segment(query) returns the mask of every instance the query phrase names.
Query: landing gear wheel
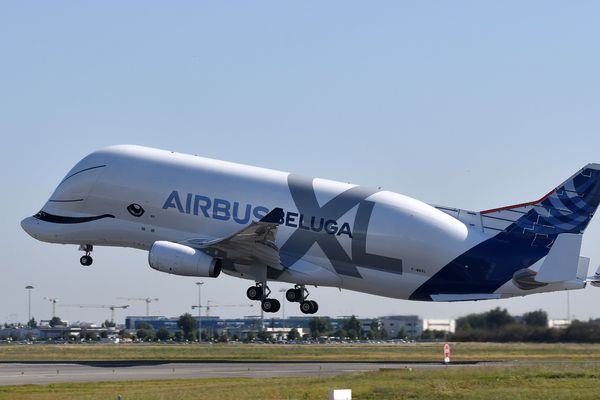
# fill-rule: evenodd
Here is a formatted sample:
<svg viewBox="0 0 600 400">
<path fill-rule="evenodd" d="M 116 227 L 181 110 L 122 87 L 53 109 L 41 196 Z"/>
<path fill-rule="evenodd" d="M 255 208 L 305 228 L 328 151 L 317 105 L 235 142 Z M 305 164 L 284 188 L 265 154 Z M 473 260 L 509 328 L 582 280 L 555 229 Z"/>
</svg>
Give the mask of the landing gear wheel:
<svg viewBox="0 0 600 400">
<path fill-rule="evenodd" d="M 93 250 L 93 245 L 89 244 L 79 245 L 79 250 L 84 252 L 84 256 L 81 257 L 80 260 L 81 265 L 85 266 L 89 266 L 93 263 L 93 259 L 90 255 Z"/>
<path fill-rule="evenodd" d="M 258 286 L 252 286 L 247 289 L 247 297 L 251 300 L 259 300 L 262 298 L 263 294 L 263 288 Z"/>
<path fill-rule="evenodd" d="M 280 303 L 278 300 L 274 299 L 266 299 L 262 301 L 262 310 L 265 312 L 275 313 L 276 312 L 280 309 Z"/>
<path fill-rule="evenodd" d="M 286 291 L 286 297 L 287 301 L 292 302 L 298 302 L 302 301 L 302 291 L 303 290 L 294 288 L 295 289 L 290 289 Z"/>
<path fill-rule="evenodd" d="M 80 260 L 81 265 L 86 266 L 90 266 L 93 262 L 93 261 L 92 257 L 88 255 L 85 255 L 81 257 Z"/>
<path fill-rule="evenodd" d="M 315 301 L 309 300 L 305 300 L 300 303 L 300 309 L 302 313 L 307 314 L 313 314 L 317 312 L 318 310 L 318 303 Z"/>
<path fill-rule="evenodd" d="M 300 303 L 300 311 L 305 314 L 312 314 L 313 306 L 312 301 L 305 300 Z"/>
</svg>

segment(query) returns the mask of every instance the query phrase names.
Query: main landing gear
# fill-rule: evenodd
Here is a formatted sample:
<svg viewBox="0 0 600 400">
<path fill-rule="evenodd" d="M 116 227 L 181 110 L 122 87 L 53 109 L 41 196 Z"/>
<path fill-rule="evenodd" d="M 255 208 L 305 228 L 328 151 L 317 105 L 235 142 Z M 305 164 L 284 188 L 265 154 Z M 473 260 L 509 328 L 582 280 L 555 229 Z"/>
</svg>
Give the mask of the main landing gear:
<svg viewBox="0 0 600 400">
<path fill-rule="evenodd" d="M 256 286 L 252 286 L 247 289 L 247 297 L 251 300 L 261 300 L 261 307 L 264 312 L 274 313 L 280 310 L 281 304 L 277 299 L 267 298 L 272 292 L 264 282 L 257 282 Z"/>
<path fill-rule="evenodd" d="M 84 245 L 80 245 L 79 250 L 85 252 L 85 255 L 80 258 L 80 261 L 81 265 L 85 266 L 89 266 L 93 263 L 93 259 L 90 254 L 93 250 L 93 246 L 88 244 Z"/>
<path fill-rule="evenodd" d="M 277 299 L 269 298 L 267 297 L 272 293 L 265 282 L 257 282 L 255 286 L 252 286 L 247 289 L 247 297 L 251 300 L 261 301 L 261 306 L 263 311 L 273 313 L 279 311 L 281 304 Z M 300 311 L 305 314 L 315 314 L 318 310 L 318 302 L 311 300 L 307 300 L 309 293 L 305 286 L 306 285 L 296 285 L 295 287 L 286 291 L 286 299 L 290 302 L 296 302 L 300 304 Z"/>
<path fill-rule="evenodd" d="M 305 286 L 306 285 L 296 285 L 295 287 L 286 291 L 286 299 L 291 302 L 296 302 L 300 303 L 300 311 L 305 314 L 315 314 L 318 310 L 318 302 L 311 300 L 307 300 L 309 293 Z"/>
</svg>

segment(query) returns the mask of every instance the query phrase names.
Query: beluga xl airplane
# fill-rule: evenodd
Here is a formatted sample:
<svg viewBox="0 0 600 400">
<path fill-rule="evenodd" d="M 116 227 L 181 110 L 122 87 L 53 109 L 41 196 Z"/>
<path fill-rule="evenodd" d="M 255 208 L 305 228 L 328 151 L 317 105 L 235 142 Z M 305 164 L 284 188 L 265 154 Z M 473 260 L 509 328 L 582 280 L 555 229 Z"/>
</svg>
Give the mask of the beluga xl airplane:
<svg viewBox="0 0 600 400">
<path fill-rule="evenodd" d="M 62 180 L 40 212 L 21 221 L 22 228 L 34 238 L 45 242 L 77 245 L 84 254 L 79 261 L 86 267 L 92 264 L 91 251 L 98 246 L 130 247 L 147 251 L 150 268 L 175 275 L 217 278 L 221 272 L 256 282 L 246 290 L 249 299 L 260 301 L 265 312 L 277 312 L 280 302 L 270 296 L 268 281 L 291 283 L 285 299 L 298 303 L 302 313 L 312 314 L 318 311 L 318 303 L 310 299 L 306 286 L 329 286 L 394 298 L 424 301 L 468 301 L 505 298 L 544 292 L 585 288 L 587 282 L 600 286 L 600 274 L 588 276 L 589 259 L 580 256 L 582 236 L 600 202 L 600 164 L 589 164 L 539 200 L 477 212 L 428 204 L 397 193 L 266 169 L 132 145 L 118 145 L 96 151 L 82 159 Z"/>
</svg>

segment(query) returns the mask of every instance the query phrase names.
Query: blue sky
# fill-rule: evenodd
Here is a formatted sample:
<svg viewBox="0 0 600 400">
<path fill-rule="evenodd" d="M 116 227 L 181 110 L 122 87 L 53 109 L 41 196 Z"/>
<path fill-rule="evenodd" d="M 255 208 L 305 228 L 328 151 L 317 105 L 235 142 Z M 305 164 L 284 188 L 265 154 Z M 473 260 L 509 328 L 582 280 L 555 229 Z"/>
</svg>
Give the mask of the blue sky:
<svg viewBox="0 0 600 400">
<path fill-rule="evenodd" d="M 189 310 L 197 295 L 194 279 L 162 275 L 147 266 L 145 252 L 128 249 L 96 249 L 94 267 L 80 268 L 76 248 L 35 242 L 19 228 L 20 218 L 36 213 L 68 170 L 82 157 L 100 147 L 121 143 L 139 144 L 393 190 L 428 202 L 477 210 L 537 199 L 588 162 L 600 162 L 600 102 L 599 3 L 588 1 L 566 2 L 384 2 L 39 2 L 4 2 L 0 7 L 0 118 L 2 182 L 6 189 L 0 203 L 5 215 L 0 224 L 3 257 L 0 293 L 0 321 L 26 318 L 26 284 L 34 284 L 33 312 L 37 319 L 50 317 L 51 304 L 42 297 L 58 297 L 62 303 L 114 304 L 117 296 L 160 297 L 153 313 L 177 315 Z M 454 317 L 500 305 L 516 313 L 543 307 L 556 319 L 566 315 L 566 294 L 558 293 L 495 302 L 425 304 L 321 288 L 311 290 L 324 315 L 373 315 L 417 313 L 427 317 Z M 203 297 L 217 304 L 246 304 L 244 291 L 249 282 L 228 277 L 205 281 Z M 595 307 L 600 291 L 592 288 L 570 293 L 572 313 L 579 318 L 600 317 Z M 592 257 L 592 273 L 600 262 L 600 219 L 594 219 L 584 237 L 583 253 Z M 60 314 L 69 320 L 106 318 L 109 312 L 59 308 Z M 223 308 L 222 316 L 255 314 L 251 309 Z M 143 314 L 143 304 L 132 303 L 131 313 Z M 301 314 L 288 303 L 287 314 Z"/>
</svg>

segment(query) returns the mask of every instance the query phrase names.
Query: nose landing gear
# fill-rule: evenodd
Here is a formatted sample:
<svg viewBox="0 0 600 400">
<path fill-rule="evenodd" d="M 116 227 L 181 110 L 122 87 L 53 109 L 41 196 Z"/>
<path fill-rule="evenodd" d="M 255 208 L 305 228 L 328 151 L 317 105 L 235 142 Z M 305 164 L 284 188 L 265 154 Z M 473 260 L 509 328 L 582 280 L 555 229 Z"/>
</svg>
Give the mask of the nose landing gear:
<svg viewBox="0 0 600 400">
<path fill-rule="evenodd" d="M 88 266 L 92 265 L 93 261 L 93 259 L 90 254 L 93 250 L 93 246 L 88 244 L 84 245 L 80 245 L 79 250 L 85 252 L 85 255 L 80 258 L 80 264 L 84 266 Z"/>
<path fill-rule="evenodd" d="M 291 302 L 296 302 L 300 303 L 300 311 L 305 314 L 315 314 L 318 310 L 318 302 L 311 300 L 307 300 L 309 293 L 305 286 L 306 285 L 296 285 L 295 287 L 286 291 L 286 299 Z"/>
</svg>

